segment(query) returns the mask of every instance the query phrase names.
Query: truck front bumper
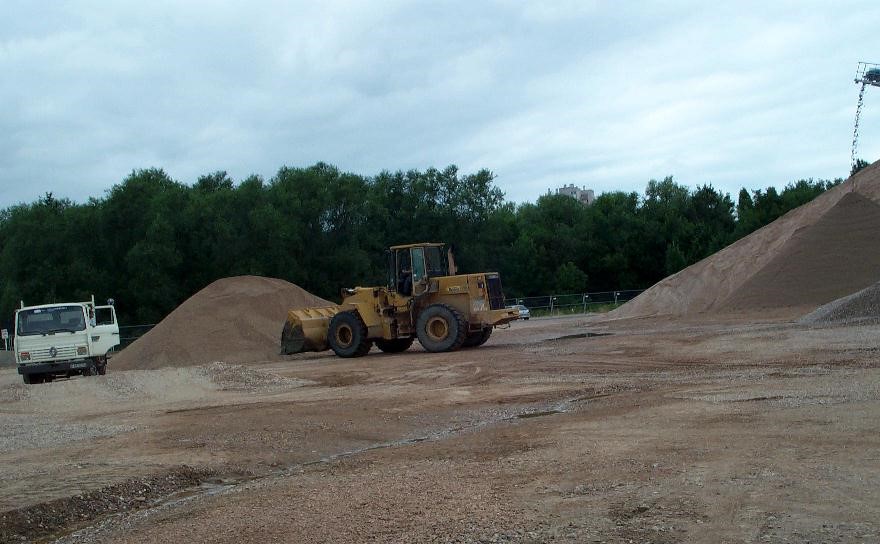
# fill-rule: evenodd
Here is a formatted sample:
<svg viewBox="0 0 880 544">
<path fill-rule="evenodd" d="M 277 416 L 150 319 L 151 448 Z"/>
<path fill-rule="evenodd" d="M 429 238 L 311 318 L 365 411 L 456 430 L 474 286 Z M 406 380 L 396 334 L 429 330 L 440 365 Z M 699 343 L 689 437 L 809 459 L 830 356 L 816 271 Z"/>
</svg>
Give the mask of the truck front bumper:
<svg viewBox="0 0 880 544">
<path fill-rule="evenodd" d="M 18 374 L 22 375 L 43 374 L 51 374 L 56 375 L 65 374 L 80 374 L 88 370 L 92 363 L 87 359 L 75 359 L 73 360 L 44 362 L 40 363 L 26 363 L 17 365 Z"/>
</svg>

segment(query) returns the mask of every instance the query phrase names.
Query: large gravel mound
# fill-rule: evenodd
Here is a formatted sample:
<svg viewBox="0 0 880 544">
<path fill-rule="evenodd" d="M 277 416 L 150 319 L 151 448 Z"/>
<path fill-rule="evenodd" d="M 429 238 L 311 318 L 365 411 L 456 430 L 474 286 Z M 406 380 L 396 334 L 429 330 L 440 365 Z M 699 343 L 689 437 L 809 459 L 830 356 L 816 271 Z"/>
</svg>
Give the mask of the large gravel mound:
<svg viewBox="0 0 880 544">
<path fill-rule="evenodd" d="M 800 319 L 800 323 L 811 324 L 827 324 L 831 323 L 854 324 L 867 324 L 880 323 L 880 281 L 861 291 L 833 301 L 818 308 Z"/>
<path fill-rule="evenodd" d="M 725 302 L 723 307 L 737 310 L 807 305 L 814 307 L 848 294 L 880 279 L 880 205 L 855 192 L 849 192 L 816 222 L 797 231 L 772 260 L 748 279 Z"/>
<path fill-rule="evenodd" d="M 150 369 L 172 366 L 178 367 L 205 364 L 217 361 L 237 363 L 277 360 L 280 347 L 280 334 L 288 309 L 312 306 L 326 306 L 332 304 L 285 280 L 253 276 L 241 276 L 217 280 L 188 299 L 146 334 L 111 359 L 110 366 L 117 369 Z"/>
<path fill-rule="evenodd" d="M 679 315 L 789 309 L 795 316 L 864 288 L 880 280 L 880 172 L 880 161 L 854 175 L 847 181 L 709 257 L 661 281 L 638 297 L 611 313 L 612 317 L 622 318 L 655 315 Z"/>
</svg>

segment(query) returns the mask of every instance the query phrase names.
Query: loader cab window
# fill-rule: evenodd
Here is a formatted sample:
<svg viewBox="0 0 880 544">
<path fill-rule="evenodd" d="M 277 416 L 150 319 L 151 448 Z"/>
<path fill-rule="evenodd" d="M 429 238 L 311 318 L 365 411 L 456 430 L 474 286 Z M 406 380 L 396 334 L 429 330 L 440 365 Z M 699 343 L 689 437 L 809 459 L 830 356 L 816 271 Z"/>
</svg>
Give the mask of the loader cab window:
<svg viewBox="0 0 880 544">
<path fill-rule="evenodd" d="M 412 280 L 414 284 L 425 278 L 425 262 L 424 249 L 420 247 L 411 249 L 412 275 Z"/>
<path fill-rule="evenodd" d="M 389 252 L 390 285 L 394 287 L 398 293 L 408 296 L 412 295 L 412 286 L 428 278 L 444 276 L 448 275 L 448 266 L 445 254 L 442 247 L 428 246 L 393 250 Z"/>
<path fill-rule="evenodd" d="M 440 277 L 448 275 L 448 267 L 445 253 L 441 247 L 432 246 L 434 247 L 427 247 L 424 249 L 426 266 L 426 273 L 428 277 Z"/>
</svg>

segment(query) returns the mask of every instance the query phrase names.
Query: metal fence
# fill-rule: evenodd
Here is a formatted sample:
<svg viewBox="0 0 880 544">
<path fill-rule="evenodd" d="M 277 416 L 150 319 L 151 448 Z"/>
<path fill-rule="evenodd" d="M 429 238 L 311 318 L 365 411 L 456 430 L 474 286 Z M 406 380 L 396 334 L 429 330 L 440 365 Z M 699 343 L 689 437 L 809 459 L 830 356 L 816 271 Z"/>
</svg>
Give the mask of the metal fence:
<svg viewBox="0 0 880 544">
<path fill-rule="evenodd" d="M 119 326 L 120 334 L 120 345 L 115 349 L 119 350 L 127 346 L 136 340 L 141 336 L 145 334 L 155 326 L 155 324 L 146 324 L 142 325 Z"/>
<path fill-rule="evenodd" d="M 568 294 L 561 294 L 514 298 L 505 299 L 505 304 L 509 306 L 519 304 L 526 306 L 534 316 L 547 315 L 561 315 L 602 311 L 615 308 L 641 294 L 645 290 L 621 290 Z"/>
<path fill-rule="evenodd" d="M 598 292 L 548 295 L 505 299 L 505 305 L 510 306 L 517 304 L 521 304 L 529 308 L 533 316 L 562 315 L 603 311 L 615 308 L 641 294 L 645 290 L 618 290 Z M 120 326 L 120 345 L 115 349 L 120 350 L 133 342 L 153 328 L 155 324 Z"/>
</svg>

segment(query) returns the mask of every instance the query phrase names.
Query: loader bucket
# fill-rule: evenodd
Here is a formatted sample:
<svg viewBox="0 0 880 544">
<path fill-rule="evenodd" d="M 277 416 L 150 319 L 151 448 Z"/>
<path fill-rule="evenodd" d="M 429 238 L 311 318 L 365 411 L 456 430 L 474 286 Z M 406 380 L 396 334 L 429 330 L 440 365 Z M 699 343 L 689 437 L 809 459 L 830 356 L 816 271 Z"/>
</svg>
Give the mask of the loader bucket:
<svg viewBox="0 0 880 544">
<path fill-rule="evenodd" d="M 294 309 L 288 311 L 288 315 L 282 331 L 281 342 L 281 354 L 291 354 L 312 351 L 324 351 L 328 349 L 327 332 L 331 318 L 339 311 L 338 307 L 331 307 Z"/>
</svg>

